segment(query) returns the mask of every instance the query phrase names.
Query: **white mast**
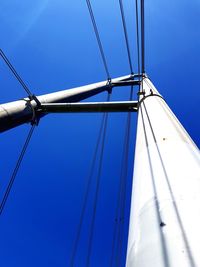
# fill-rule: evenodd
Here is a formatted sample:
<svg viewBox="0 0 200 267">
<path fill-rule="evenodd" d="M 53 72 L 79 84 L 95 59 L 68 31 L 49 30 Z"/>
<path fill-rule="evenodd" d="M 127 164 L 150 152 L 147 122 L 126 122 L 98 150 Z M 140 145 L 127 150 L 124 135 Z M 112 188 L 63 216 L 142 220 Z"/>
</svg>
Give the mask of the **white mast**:
<svg viewBox="0 0 200 267">
<path fill-rule="evenodd" d="M 138 117 L 137 136 L 135 158 L 132 196 L 127 255 L 126 263 L 126 267 L 189 267 L 200 266 L 200 157 L 198 149 L 180 123 L 159 94 L 149 79 L 145 78 L 143 82 L 143 88 L 146 96 L 140 94 L 140 104 Z"/>
</svg>

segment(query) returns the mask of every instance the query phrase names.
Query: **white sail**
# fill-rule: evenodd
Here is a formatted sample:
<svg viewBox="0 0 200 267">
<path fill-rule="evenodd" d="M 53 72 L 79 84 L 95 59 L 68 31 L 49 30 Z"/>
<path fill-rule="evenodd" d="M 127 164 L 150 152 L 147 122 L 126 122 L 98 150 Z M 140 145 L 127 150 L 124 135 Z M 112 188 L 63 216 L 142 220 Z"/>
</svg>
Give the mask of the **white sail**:
<svg viewBox="0 0 200 267">
<path fill-rule="evenodd" d="M 135 158 L 132 196 L 127 255 L 126 263 L 126 267 L 189 267 L 200 266 L 200 158 L 200 154 L 198 149 L 180 123 L 164 101 L 158 94 L 155 88 L 149 79 L 145 78 L 143 83 L 143 87 L 145 92 L 145 98 L 140 103 L 138 118 L 137 135 Z M 142 94 L 140 100 L 144 97 Z"/>
</svg>

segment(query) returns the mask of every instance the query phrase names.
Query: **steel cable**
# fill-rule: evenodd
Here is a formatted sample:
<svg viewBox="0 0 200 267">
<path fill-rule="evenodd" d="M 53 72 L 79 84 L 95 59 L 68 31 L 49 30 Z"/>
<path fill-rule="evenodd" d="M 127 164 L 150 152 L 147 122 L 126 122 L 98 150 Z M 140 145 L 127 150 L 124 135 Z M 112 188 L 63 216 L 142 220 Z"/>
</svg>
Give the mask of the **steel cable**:
<svg viewBox="0 0 200 267">
<path fill-rule="evenodd" d="M 86 267 L 89 267 L 90 265 L 91 260 L 92 246 L 94 234 L 94 229 L 96 214 L 97 207 L 99 194 L 100 185 L 100 181 L 102 170 L 103 160 L 105 144 L 105 140 L 107 129 L 108 117 L 108 113 L 105 113 L 105 119 L 103 131 L 102 142 L 100 153 L 100 156 L 98 169 L 96 182 L 96 186 L 94 200 L 94 204 L 92 213 L 92 217 L 90 230 L 89 237 L 88 250 L 86 262 Z M 110 92 L 108 95 L 108 100 L 106 101 L 110 101 L 110 94 L 111 96 Z"/>
<path fill-rule="evenodd" d="M 31 139 L 33 132 L 35 128 L 35 124 L 33 124 L 28 134 L 22 149 L 12 174 L 10 180 L 8 184 L 2 200 L 0 204 L 0 216 L 2 213 L 4 208 L 10 192 L 12 188 L 14 182 L 20 166 L 23 159 L 26 151 Z"/>
<path fill-rule="evenodd" d="M 93 25 L 94 30 L 98 44 L 101 55 L 105 69 L 107 75 L 107 79 L 110 81 L 111 78 L 108 68 L 105 55 L 102 44 L 99 33 L 95 19 L 94 15 L 90 1 L 91 0 L 86 0 L 86 1 L 90 15 L 91 20 Z"/>
<path fill-rule="evenodd" d="M 93 157 L 91 167 L 89 174 L 88 180 L 87 182 L 85 195 L 83 200 L 83 204 L 80 216 L 77 232 L 74 244 L 72 251 L 70 262 L 70 267 L 72 267 L 74 266 L 75 258 L 77 253 L 78 245 L 80 239 L 81 231 L 85 213 L 86 208 L 88 199 L 90 186 L 91 186 L 92 178 L 94 172 L 94 168 L 96 163 L 98 150 L 99 149 L 100 141 L 102 136 L 103 128 L 105 121 L 105 116 L 106 114 L 104 112 L 102 119 L 98 137 L 97 140 Z"/>
<path fill-rule="evenodd" d="M 138 0 L 135 0 L 135 4 L 136 16 L 136 31 L 137 47 L 137 51 L 138 67 L 138 74 L 140 74 L 141 70 L 140 63 L 140 43 L 139 39 L 140 41 L 139 32 L 139 23 L 138 8 Z M 140 76 L 139 75 L 139 80 L 140 80 Z"/>
<path fill-rule="evenodd" d="M 128 160 L 130 141 L 131 118 L 131 113 L 130 111 L 127 115 L 126 127 L 124 141 L 122 160 L 120 175 L 120 180 L 118 192 L 117 197 L 117 204 L 115 212 L 115 219 L 114 232 L 113 236 L 111 254 L 110 267 L 115 266 L 120 266 L 121 257 L 123 240 L 123 236 L 124 216 L 125 212 L 126 190 L 127 181 L 128 169 Z M 130 96 L 129 100 L 131 101 L 133 97 L 133 85 L 131 88 Z"/>
<path fill-rule="evenodd" d="M 33 97 L 33 94 L 32 93 L 24 82 L 19 75 L 13 66 L 4 53 L 0 48 L 0 55 L 11 71 L 15 77 L 27 93 L 29 97 Z"/>
<path fill-rule="evenodd" d="M 144 0 L 141 0 L 141 50 L 142 54 L 141 52 L 142 62 L 142 74 L 146 73 L 145 72 L 145 24 L 144 9 Z"/>
<path fill-rule="evenodd" d="M 119 0 L 120 8 L 121 15 L 122 21 L 124 32 L 124 33 L 126 44 L 127 51 L 129 63 L 131 74 L 133 74 L 133 70 L 131 56 L 129 42 L 127 29 L 125 17 L 123 4 L 122 0 Z"/>
</svg>

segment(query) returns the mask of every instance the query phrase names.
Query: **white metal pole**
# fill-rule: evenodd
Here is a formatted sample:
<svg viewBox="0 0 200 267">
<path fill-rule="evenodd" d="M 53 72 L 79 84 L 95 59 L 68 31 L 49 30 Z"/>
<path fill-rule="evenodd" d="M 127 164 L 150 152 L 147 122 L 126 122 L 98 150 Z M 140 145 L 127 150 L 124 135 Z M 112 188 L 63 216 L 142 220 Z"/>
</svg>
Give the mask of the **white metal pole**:
<svg viewBox="0 0 200 267">
<path fill-rule="evenodd" d="M 140 96 L 140 105 L 138 117 L 137 135 L 134 170 L 130 219 L 126 267 L 200 267 L 200 157 L 199 150 L 165 102 L 158 94 L 155 88 L 149 79 L 145 78 L 143 84 L 143 88 L 146 94 Z"/>
</svg>

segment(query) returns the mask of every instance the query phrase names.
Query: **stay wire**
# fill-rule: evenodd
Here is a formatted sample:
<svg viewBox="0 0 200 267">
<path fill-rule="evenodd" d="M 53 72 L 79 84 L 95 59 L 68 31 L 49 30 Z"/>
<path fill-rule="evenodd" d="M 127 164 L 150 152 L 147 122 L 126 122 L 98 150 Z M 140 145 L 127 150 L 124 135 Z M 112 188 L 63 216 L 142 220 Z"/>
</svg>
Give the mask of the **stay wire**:
<svg viewBox="0 0 200 267">
<path fill-rule="evenodd" d="M 24 82 L 19 75 L 13 66 L 4 53 L 0 48 L 0 55 L 13 74 L 18 81 L 24 89 L 30 98 L 33 98 L 33 94 L 32 93 Z"/>
<path fill-rule="evenodd" d="M 77 232 L 74 244 L 72 251 L 70 262 L 70 267 L 73 267 L 74 265 L 75 259 L 77 252 L 79 242 L 81 233 L 82 226 L 84 218 L 86 208 L 89 194 L 89 190 L 91 185 L 92 179 L 97 158 L 97 154 L 99 149 L 101 139 L 103 131 L 103 128 L 105 120 L 105 114 L 104 112 L 101 123 L 97 140 L 93 157 L 91 166 L 87 183 L 86 188 L 85 196 L 84 196 L 82 208 L 78 226 Z"/>
<path fill-rule="evenodd" d="M 125 17 L 123 4 L 122 0 L 119 0 L 120 8 L 121 16 L 123 25 L 124 33 L 126 44 L 127 51 L 129 63 L 131 74 L 131 75 L 133 74 L 133 70 L 131 56 L 129 42 L 127 29 Z"/>
<path fill-rule="evenodd" d="M 139 35 L 140 37 L 139 32 L 139 22 L 138 7 L 138 0 L 135 0 L 135 4 L 136 16 L 136 31 L 137 47 L 137 51 L 138 67 L 138 74 L 140 75 L 141 74 L 140 59 L 140 39 Z M 139 76 L 139 80 L 140 80 L 140 76 Z"/>
<path fill-rule="evenodd" d="M 130 111 L 127 115 L 126 127 L 124 141 L 124 148 L 123 152 L 121 169 L 120 174 L 120 182 L 118 191 L 117 204 L 115 214 L 115 222 L 113 238 L 112 243 L 111 256 L 110 267 L 112 267 L 115 259 L 115 263 L 116 263 L 115 267 L 119 266 L 121 258 L 122 244 L 123 235 L 124 215 L 125 211 L 126 189 L 127 180 L 128 168 L 128 160 L 129 150 L 130 140 L 131 118 L 131 113 Z M 130 99 L 129 97 L 130 102 L 133 98 L 133 86 L 131 86 Z M 116 253 L 116 258 L 115 256 Z"/>
<path fill-rule="evenodd" d="M 24 144 L 18 159 L 17 161 L 14 169 L 7 187 L 2 200 L 0 204 L 0 214 L 1 216 L 4 209 L 6 202 L 8 198 L 14 182 L 21 164 L 27 149 L 29 144 L 34 130 L 36 125 L 34 124 L 33 124 L 30 129 Z"/>
<path fill-rule="evenodd" d="M 144 0 L 141 0 L 141 48 L 142 52 L 141 50 L 142 64 L 142 74 L 146 73 L 145 72 L 145 24 L 144 9 Z"/>
<path fill-rule="evenodd" d="M 129 147 L 130 145 L 130 138 L 131 118 L 131 114 L 130 111 L 127 115 L 126 131 L 125 135 L 124 144 L 124 150 L 123 163 L 121 167 L 121 171 L 122 179 L 123 183 L 121 193 L 121 205 L 120 212 L 119 216 L 121 220 L 121 224 L 119 226 L 118 238 L 117 243 L 118 247 L 117 251 L 116 266 L 120 266 L 121 261 L 122 259 L 122 255 L 123 235 L 125 219 L 126 195 L 127 186 L 128 170 Z M 131 93 L 130 100 L 132 100 L 133 91 L 133 87 L 131 87 Z"/>
<path fill-rule="evenodd" d="M 107 75 L 107 78 L 110 82 L 111 78 L 108 68 L 105 55 L 102 44 L 99 33 L 95 19 L 94 15 L 90 1 L 91 0 L 86 0 L 86 1 L 90 15 L 91 20 L 93 25 L 94 30 L 98 44 L 101 55 L 103 62 L 105 70 Z"/>
<path fill-rule="evenodd" d="M 94 230 L 96 214 L 97 207 L 99 194 L 100 182 L 101 175 L 102 171 L 103 160 L 105 144 L 105 140 L 107 129 L 108 117 L 108 113 L 105 113 L 105 119 L 103 131 L 102 142 L 100 153 L 100 156 L 98 170 L 96 182 L 96 186 L 94 200 L 94 204 L 92 214 L 91 224 L 89 236 L 88 249 L 87 257 L 86 262 L 86 267 L 89 267 L 90 265 L 91 259 L 92 245 L 94 234 Z M 110 93 L 108 93 L 108 100 L 106 101 L 110 101 Z"/>
</svg>

